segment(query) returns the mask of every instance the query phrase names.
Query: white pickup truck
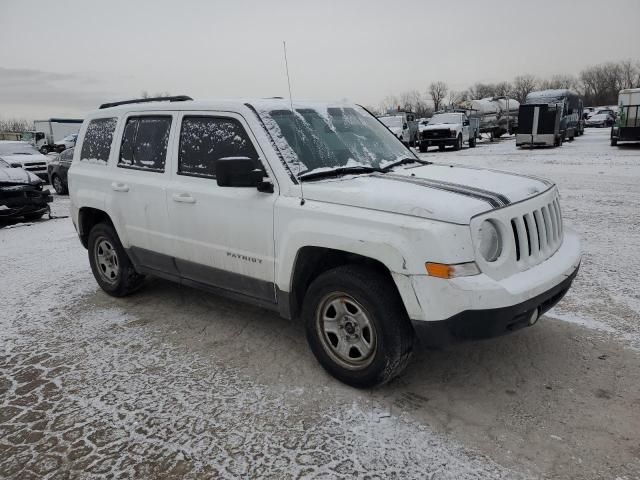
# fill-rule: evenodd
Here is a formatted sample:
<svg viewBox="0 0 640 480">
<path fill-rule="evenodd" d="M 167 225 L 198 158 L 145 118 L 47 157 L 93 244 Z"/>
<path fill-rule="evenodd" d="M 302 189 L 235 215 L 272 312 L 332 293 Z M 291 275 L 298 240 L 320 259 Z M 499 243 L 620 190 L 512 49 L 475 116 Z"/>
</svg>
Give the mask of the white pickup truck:
<svg viewBox="0 0 640 480">
<path fill-rule="evenodd" d="M 420 159 L 364 108 L 350 104 L 293 103 L 275 99 L 236 101 L 193 101 L 188 97 L 169 97 L 157 102 L 131 101 L 106 105 L 88 116 L 81 128 L 69 176 L 72 219 L 87 253 L 97 283 L 111 296 L 124 296 L 141 287 L 144 275 L 155 275 L 252 303 L 304 322 L 309 345 L 322 366 L 339 380 L 360 388 L 382 384 L 401 373 L 410 358 L 416 337 L 431 343 L 458 337 L 488 337 L 532 325 L 567 292 L 580 266 L 579 237 L 563 224 L 558 190 L 552 182 L 535 177 L 430 163 Z"/>
<path fill-rule="evenodd" d="M 456 150 L 460 150 L 465 143 L 473 149 L 476 145 L 476 141 L 479 136 L 479 120 L 476 118 L 470 118 L 465 112 L 451 112 L 437 113 L 430 118 L 426 126 L 421 126 L 419 133 L 418 144 L 420 152 L 427 152 L 430 146 L 437 146 L 441 152 L 447 146 L 451 146 Z"/>
</svg>

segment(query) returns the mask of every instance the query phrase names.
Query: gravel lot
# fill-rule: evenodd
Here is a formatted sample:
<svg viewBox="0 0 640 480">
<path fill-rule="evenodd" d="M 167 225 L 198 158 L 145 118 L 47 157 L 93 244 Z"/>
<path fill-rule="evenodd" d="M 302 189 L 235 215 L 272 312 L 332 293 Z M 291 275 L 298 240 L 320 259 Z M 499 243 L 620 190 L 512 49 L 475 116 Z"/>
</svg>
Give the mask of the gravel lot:
<svg viewBox="0 0 640 480">
<path fill-rule="evenodd" d="M 91 274 L 86 254 L 68 217 L 0 228 L 0 290 L 4 295 L 0 315 L 0 478 L 352 478 L 583 478 L 640 479 L 640 202 L 640 147 L 609 148 L 607 130 L 593 130 L 558 149 L 516 150 L 513 139 L 480 143 L 476 149 L 420 155 L 435 162 L 452 162 L 541 175 L 554 179 L 560 186 L 566 223 L 582 233 L 584 254 L 581 272 L 566 298 L 534 327 L 497 339 L 457 345 L 438 351 L 419 351 L 403 377 L 380 389 L 359 392 L 336 382 L 321 369 L 306 346 L 302 328 L 271 313 L 157 279 L 149 279 L 139 294 L 116 300 L 100 292 Z M 68 197 L 55 197 L 54 214 L 64 216 L 68 211 Z"/>
</svg>

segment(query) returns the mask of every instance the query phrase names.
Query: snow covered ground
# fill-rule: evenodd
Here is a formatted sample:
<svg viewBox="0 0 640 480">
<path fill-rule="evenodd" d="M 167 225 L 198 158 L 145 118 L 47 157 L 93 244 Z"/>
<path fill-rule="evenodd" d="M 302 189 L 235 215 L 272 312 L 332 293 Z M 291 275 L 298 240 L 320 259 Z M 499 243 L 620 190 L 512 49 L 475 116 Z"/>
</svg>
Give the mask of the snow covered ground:
<svg viewBox="0 0 640 480">
<path fill-rule="evenodd" d="M 480 143 L 476 149 L 421 154 L 430 160 L 475 165 L 547 176 L 559 182 L 566 222 L 582 234 L 585 254 L 581 271 L 566 299 L 535 326 L 498 339 L 456 345 L 441 351 L 419 351 L 403 377 L 382 388 L 363 392 L 343 386 L 324 373 L 308 350 L 301 327 L 271 313 L 157 279 L 150 279 L 139 293 L 124 299 L 112 299 L 97 289 L 84 251 L 68 218 L 0 227 L 0 478 L 355 478 L 640 478 L 640 300 L 637 277 L 640 272 L 640 147 L 610 148 L 606 131 L 588 130 L 586 135 L 557 149 L 526 151 L 516 149 L 513 140 Z M 68 198 L 55 196 L 53 212 L 60 217 L 68 212 Z"/>
</svg>

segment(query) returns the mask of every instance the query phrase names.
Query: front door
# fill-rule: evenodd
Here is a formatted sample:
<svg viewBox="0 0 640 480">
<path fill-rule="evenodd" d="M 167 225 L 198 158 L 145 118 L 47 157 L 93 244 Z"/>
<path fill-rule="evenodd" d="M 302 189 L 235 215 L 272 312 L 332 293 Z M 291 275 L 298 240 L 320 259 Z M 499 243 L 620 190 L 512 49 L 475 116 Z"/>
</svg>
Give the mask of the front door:
<svg viewBox="0 0 640 480">
<path fill-rule="evenodd" d="M 173 256 L 180 275 L 190 281 L 221 288 L 270 302 L 275 302 L 273 217 L 276 193 L 261 193 L 254 187 L 219 187 L 216 181 L 215 163 L 217 159 L 227 157 L 250 157 L 269 172 L 268 164 L 260 161 L 264 156 L 243 118 L 232 113 L 186 112 L 180 118 L 180 131 L 173 158 L 172 175 L 167 192 L 166 202 L 173 239 Z"/>
</svg>

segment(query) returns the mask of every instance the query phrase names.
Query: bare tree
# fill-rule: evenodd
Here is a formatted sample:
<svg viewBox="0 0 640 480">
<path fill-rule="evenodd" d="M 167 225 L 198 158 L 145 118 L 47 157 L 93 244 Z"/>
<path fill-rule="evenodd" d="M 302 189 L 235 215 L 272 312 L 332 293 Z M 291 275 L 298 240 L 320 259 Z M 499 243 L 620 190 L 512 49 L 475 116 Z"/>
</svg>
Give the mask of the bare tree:
<svg viewBox="0 0 640 480">
<path fill-rule="evenodd" d="M 537 80 L 535 76 L 528 74 L 515 77 L 513 84 L 513 88 L 512 95 L 522 104 L 525 100 L 527 95 L 531 92 L 535 90 L 537 86 Z"/>
<path fill-rule="evenodd" d="M 30 131 L 34 129 L 34 125 L 33 121 L 28 120 L 24 119 L 18 119 L 15 118 L 11 119 L 0 119 L 0 131 L 5 132 L 12 132 L 19 133 L 27 131 Z"/>
<path fill-rule="evenodd" d="M 560 74 L 556 74 L 551 77 L 540 82 L 540 88 L 544 90 L 549 89 L 569 89 L 576 90 L 579 84 L 577 79 L 574 75 Z"/>
<path fill-rule="evenodd" d="M 446 83 L 441 81 L 432 82 L 429 87 L 428 93 L 430 96 L 434 106 L 434 110 L 438 111 L 442 105 L 443 101 L 446 97 L 448 89 Z"/>
<path fill-rule="evenodd" d="M 459 105 L 464 99 L 464 95 L 466 93 L 461 91 L 450 90 L 448 96 L 448 103 L 450 107 L 455 107 Z"/>
<path fill-rule="evenodd" d="M 380 104 L 380 108 L 379 109 L 383 114 L 389 111 L 398 109 L 399 103 L 399 99 L 394 95 L 389 95 L 384 98 Z"/>
<path fill-rule="evenodd" d="M 495 96 L 496 86 L 491 84 L 476 83 L 468 89 L 468 99 L 472 100 L 475 99 L 480 99 Z"/>
<path fill-rule="evenodd" d="M 503 81 L 496 84 L 494 88 L 494 95 L 497 96 L 513 96 L 513 87 L 510 82 Z"/>
</svg>

